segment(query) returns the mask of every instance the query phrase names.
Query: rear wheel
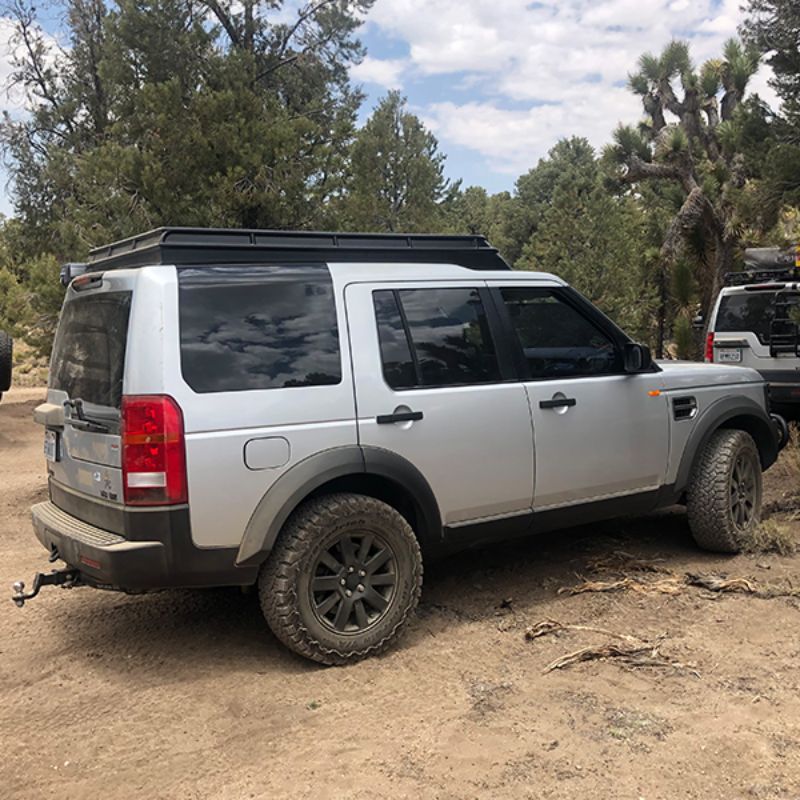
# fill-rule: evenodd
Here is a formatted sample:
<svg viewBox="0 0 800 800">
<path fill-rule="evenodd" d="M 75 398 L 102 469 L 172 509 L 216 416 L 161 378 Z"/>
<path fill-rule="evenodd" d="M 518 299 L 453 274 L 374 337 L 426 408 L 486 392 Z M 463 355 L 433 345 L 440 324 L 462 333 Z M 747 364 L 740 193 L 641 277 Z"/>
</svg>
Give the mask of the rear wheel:
<svg viewBox="0 0 800 800">
<path fill-rule="evenodd" d="M 687 508 L 690 527 L 695 540 L 703 549 L 728 553 L 737 553 L 749 543 L 760 522 L 762 494 L 762 474 L 759 453 L 751 436 L 744 431 L 723 429 L 715 432 L 700 454 L 694 467 L 687 495 Z"/>
<path fill-rule="evenodd" d="M 12 365 L 13 345 L 12 338 L 6 333 L 0 330 L 0 396 L 10 389 L 12 380 Z"/>
<path fill-rule="evenodd" d="M 259 577 L 259 597 L 266 620 L 277 637 L 296 653 L 324 664 L 345 664 L 382 652 L 400 636 L 418 603 L 422 580 L 422 560 L 418 542 L 408 522 L 392 507 L 371 497 L 353 494 L 332 494 L 309 501 L 295 512 L 281 533 Z"/>
</svg>

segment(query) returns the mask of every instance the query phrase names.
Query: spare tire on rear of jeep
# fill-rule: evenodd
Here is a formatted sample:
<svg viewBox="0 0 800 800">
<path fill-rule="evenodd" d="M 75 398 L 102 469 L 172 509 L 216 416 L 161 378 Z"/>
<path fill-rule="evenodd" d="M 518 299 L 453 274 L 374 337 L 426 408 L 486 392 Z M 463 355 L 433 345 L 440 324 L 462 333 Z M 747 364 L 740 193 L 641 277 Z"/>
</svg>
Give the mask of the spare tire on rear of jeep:
<svg viewBox="0 0 800 800">
<path fill-rule="evenodd" d="M 0 397 L 2 397 L 2 393 L 7 391 L 11 388 L 12 374 L 12 360 L 13 344 L 12 339 L 5 331 L 0 331 Z"/>
</svg>

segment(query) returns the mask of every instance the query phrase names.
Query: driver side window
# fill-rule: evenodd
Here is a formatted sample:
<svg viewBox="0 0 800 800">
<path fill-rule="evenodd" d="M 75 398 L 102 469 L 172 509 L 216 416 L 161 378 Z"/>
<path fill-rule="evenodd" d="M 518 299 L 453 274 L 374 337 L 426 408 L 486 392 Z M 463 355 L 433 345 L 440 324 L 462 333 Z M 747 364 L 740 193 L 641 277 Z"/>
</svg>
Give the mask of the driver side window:
<svg viewBox="0 0 800 800">
<path fill-rule="evenodd" d="M 555 290 L 534 288 L 501 288 L 501 295 L 528 365 L 532 379 L 551 379 L 611 374 L 622 371 L 621 355 L 611 338 L 578 310 L 561 298 Z"/>
</svg>

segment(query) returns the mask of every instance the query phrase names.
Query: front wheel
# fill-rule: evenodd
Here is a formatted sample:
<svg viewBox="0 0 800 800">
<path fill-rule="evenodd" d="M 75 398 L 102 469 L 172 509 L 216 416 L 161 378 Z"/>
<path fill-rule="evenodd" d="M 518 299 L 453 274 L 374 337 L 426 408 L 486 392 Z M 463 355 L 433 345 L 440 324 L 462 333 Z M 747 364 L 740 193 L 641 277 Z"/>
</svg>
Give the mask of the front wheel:
<svg viewBox="0 0 800 800">
<path fill-rule="evenodd" d="M 737 553 L 748 545 L 760 523 L 762 495 L 762 473 L 759 453 L 751 436 L 745 431 L 722 429 L 715 432 L 701 452 L 693 470 L 687 494 L 687 507 L 689 523 L 695 541 L 704 549 L 726 553 Z"/>
<path fill-rule="evenodd" d="M 422 559 L 417 539 L 405 518 L 392 507 L 374 498 L 355 494 L 336 493 L 312 500 L 300 507 L 287 522 L 259 576 L 259 596 L 262 610 L 271 629 L 280 640 L 296 653 L 318 662 L 329 665 L 350 663 L 384 651 L 401 635 L 418 603 L 422 580 Z"/>
</svg>

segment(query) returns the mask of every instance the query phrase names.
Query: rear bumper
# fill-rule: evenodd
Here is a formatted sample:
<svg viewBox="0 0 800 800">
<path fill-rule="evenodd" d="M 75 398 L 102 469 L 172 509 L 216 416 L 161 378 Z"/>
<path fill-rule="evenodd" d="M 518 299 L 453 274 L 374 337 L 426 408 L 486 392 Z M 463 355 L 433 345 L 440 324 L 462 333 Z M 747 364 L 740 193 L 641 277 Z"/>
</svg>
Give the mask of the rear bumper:
<svg viewBox="0 0 800 800">
<path fill-rule="evenodd" d="M 166 585 L 168 578 L 168 566 L 166 552 L 162 543 L 142 541 L 131 542 L 118 535 L 87 524 L 61 510 L 51 502 L 47 501 L 33 506 L 31 510 L 33 526 L 36 536 L 45 548 L 51 551 L 55 548 L 60 558 L 70 566 L 80 571 L 88 583 L 105 587 L 133 591 Z"/>
<path fill-rule="evenodd" d="M 33 527 L 37 538 L 48 551 L 56 549 L 60 558 L 81 573 L 84 583 L 132 592 L 175 587 L 209 587 L 253 584 L 257 578 L 258 566 L 243 568 L 235 565 L 237 548 L 197 548 L 191 538 L 188 507 L 153 509 L 104 508 L 102 504 L 73 492 L 68 492 L 51 481 L 51 496 L 58 502 L 46 501 L 31 508 Z M 104 519 L 111 523 L 102 527 L 93 523 Z"/>
<path fill-rule="evenodd" d="M 773 406 L 800 406 L 800 372 L 794 369 L 787 370 L 760 370 L 761 374 L 768 384 L 770 401 Z"/>
<path fill-rule="evenodd" d="M 779 406 L 784 405 L 800 405 L 800 383 L 793 384 L 781 383 L 769 383 L 769 394 L 771 404 Z"/>
</svg>

